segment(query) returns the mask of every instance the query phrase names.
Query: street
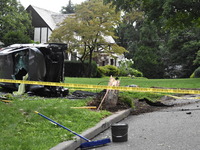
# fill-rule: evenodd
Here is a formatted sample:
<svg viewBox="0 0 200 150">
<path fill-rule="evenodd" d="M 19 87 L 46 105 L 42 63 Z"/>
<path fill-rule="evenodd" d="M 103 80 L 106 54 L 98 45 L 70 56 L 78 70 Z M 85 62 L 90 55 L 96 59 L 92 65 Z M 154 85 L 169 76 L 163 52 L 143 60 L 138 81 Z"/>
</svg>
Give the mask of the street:
<svg viewBox="0 0 200 150">
<path fill-rule="evenodd" d="M 112 142 L 106 146 L 95 148 L 95 150 L 138 150 L 200 150 L 200 99 L 182 99 L 178 99 L 171 101 L 174 103 L 182 104 L 184 105 L 179 105 L 165 109 L 162 109 L 158 111 L 137 115 L 132 115 L 125 119 L 119 123 L 124 123 L 128 124 L 128 142 Z M 110 128 L 98 136 L 93 140 L 99 140 L 108 137 L 112 138 L 111 130 Z M 186 96 L 191 98 L 194 96 Z"/>
</svg>

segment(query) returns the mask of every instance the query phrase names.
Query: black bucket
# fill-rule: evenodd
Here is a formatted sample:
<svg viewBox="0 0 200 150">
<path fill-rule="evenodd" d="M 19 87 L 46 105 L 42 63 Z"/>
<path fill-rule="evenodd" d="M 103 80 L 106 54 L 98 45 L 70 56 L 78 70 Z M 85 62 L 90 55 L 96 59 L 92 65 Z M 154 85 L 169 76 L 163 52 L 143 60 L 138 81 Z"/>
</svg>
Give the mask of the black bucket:
<svg viewBox="0 0 200 150">
<path fill-rule="evenodd" d="M 128 139 L 128 124 L 113 124 L 111 127 L 112 137 L 112 141 L 115 142 L 126 142 Z"/>
</svg>

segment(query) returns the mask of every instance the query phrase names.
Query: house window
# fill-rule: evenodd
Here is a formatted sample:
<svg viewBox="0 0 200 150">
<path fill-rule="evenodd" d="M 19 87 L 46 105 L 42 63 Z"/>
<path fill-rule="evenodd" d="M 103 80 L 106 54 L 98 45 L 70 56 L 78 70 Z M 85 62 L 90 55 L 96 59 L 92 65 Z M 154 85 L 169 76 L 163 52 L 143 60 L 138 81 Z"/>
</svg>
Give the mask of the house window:
<svg viewBox="0 0 200 150">
<path fill-rule="evenodd" d="M 102 66 L 105 66 L 105 61 L 102 61 Z"/>
<path fill-rule="evenodd" d="M 41 43 L 47 43 L 48 42 L 48 38 L 47 40 L 48 36 L 48 29 L 46 28 L 41 28 Z"/>
<path fill-rule="evenodd" d="M 114 65 L 114 59 L 110 59 L 110 65 Z"/>
<path fill-rule="evenodd" d="M 34 41 L 36 42 L 40 42 L 41 41 L 40 34 L 40 28 L 35 28 L 34 31 Z"/>
<path fill-rule="evenodd" d="M 49 28 L 45 27 L 37 27 L 36 29 L 35 27 L 34 34 L 34 41 L 37 42 L 43 43 L 47 43 L 51 33 L 51 30 Z"/>
</svg>

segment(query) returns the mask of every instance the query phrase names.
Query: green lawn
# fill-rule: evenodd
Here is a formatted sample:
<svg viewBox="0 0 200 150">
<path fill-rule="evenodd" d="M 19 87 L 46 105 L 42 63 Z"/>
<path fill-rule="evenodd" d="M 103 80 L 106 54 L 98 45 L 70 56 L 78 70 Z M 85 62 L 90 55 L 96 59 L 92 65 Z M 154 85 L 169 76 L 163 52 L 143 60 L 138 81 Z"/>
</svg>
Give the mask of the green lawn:
<svg viewBox="0 0 200 150">
<path fill-rule="evenodd" d="M 139 86 L 140 87 L 160 87 L 177 88 L 200 88 L 200 78 L 195 78 L 177 79 L 155 79 L 137 78 L 133 78 L 123 77 L 118 79 L 120 79 L 120 85 L 123 86 L 134 84 Z M 65 80 L 66 83 L 86 84 L 99 85 L 107 85 L 109 78 L 108 77 L 102 78 L 74 78 L 66 77 Z"/>
<path fill-rule="evenodd" d="M 63 98 L 52 99 L 52 98 L 46 99 L 48 98 L 33 97 L 21 96 L 23 97 L 13 98 L 12 102 L 8 104 L 0 102 L 0 108 L 1 112 L 0 114 L 1 122 L 0 131 L 1 129 L 0 140 L 0 149 L 3 150 L 47 150 L 61 142 L 67 140 L 71 139 L 74 135 L 66 130 L 55 125 L 50 122 L 44 118 L 33 112 L 38 111 L 43 114 L 57 122 L 67 127 L 76 132 L 80 133 L 98 123 L 101 119 L 110 114 L 109 112 L 103 111 L 98 112 L 84 109 L 74 109 L 69 107 L 85 106 L 88 100 L 70 100 Z"/>
<path fill-rule="evenodd" d="M 81 106 L 85 106 L 90 99 L 80 100 L 69 100 L 65 98 L 44 98 L 40 97 L 23 95 L 23 96 L 16 97 L 10 96 L 12 102 L 8 103 L 0 102 L 0 110 L 1 124 L 0 128 L 1 132 L 0 137 L 0 149 L 5 150 L 25 150 L 29 149 L 34 150 L 47 150 L 52 147 L 65 140 L 72 139 L 73 135 L 69 132 L 49 122 L 49 121 L 34 113 L 34 111 L 38 111 L 41 113 L 76 132 L 80 133 L 96 124 L 103 118 L 112 113 L 105 111 L 100 111 L 100 112 L 82 109 L 72 109 L 71 107 Z M 137 78 L 133 79 L 123 77 L 125 78 L 120 78 L 121 86 L 135 84 L 141 87 L 153 87 L 151 86 L 160 87 L 183 88 L 200 88 L 200 79 L 151 79 Z M 100 85 L 107 85 L 109 79 L 108 77 L 102 78 L 70 78 L 66 77 L 65 83 L 87 84 Z M 126 98 L 138 98 L 146 96 L 152 99 L 156 99 L 163 95 L 151 93 L 144 93 L 122 92 L 121 95 Z"/>
</svg>

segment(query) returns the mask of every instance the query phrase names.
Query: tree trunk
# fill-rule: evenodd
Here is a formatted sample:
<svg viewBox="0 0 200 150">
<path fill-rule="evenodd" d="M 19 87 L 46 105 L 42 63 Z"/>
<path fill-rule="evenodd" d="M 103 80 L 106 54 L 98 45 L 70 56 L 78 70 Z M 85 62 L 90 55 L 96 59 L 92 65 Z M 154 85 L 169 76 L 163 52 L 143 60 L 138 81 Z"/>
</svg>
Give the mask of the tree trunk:
<svg viewBox="0 0 200 150">
<path fill-rule="evenodd" d="M 92 57 L 93 53 L 92 55 L 93 51 L 94 50 L 90 50 L 89 61 L 89 77 L 91 77 L 92 73 Z"/>
</svg>

